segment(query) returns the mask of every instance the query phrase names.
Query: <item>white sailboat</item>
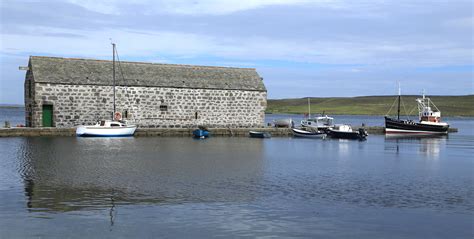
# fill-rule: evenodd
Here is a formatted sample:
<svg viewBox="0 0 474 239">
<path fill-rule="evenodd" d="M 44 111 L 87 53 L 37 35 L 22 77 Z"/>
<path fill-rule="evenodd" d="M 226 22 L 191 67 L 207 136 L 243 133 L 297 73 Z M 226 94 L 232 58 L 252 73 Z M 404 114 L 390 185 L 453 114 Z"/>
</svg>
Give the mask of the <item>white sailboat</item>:
<svg viewBox="0 0 474 239">
<path fill-rule="evenodd" d="M 115 43 L 112 43 L 113 49 L 113 112 L 115 112 L 112 120 L 104 120 L 98 121 L 95 125 L 89 126 L 78 126 L 76 130 L 76 135 L 83 137 L 118 137 L 133 136 L 137 127 L 136 125 L 127 125 L 126 122 L 122 121 L 121 113 L 116 111 L 115 92 L 115 59 L 116 49 Z"/>
</svg>

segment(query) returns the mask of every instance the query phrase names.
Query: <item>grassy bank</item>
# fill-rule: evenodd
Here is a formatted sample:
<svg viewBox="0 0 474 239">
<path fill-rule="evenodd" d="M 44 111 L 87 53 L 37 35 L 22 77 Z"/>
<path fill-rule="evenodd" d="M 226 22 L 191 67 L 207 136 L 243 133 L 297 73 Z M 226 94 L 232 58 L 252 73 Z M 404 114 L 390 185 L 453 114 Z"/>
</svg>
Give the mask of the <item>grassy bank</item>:
<svg viewBox="0 0 474 239">
<path fill-rule="evenodd" d="M 339 97 L 323 98 L 311 97 L 311 114 L 326 112 L 325 114 L 337 115 L 337 114 L 360 115 L 385 115 L 395 101 L 397 96 L 366 96 L 362 97 Z M 474 116 L 474 95 L 468 95 L 464 96 L 429 96 L 442 113 L 442 116 Z M 307 98 L 300 98 L 296 99 L 268 99 L 267 113 L 291 113 L 300 114 L 308 112 L 308 102 Z M 412 116 L 418 114 L 415 99 L 421 96 L 406 95 L 408 96 L 402 96 L 402 101 L 401 114 L 410 113 Z M 389 114 L 395 115 L 397 110 L 396 102 Z"/>
</svg>

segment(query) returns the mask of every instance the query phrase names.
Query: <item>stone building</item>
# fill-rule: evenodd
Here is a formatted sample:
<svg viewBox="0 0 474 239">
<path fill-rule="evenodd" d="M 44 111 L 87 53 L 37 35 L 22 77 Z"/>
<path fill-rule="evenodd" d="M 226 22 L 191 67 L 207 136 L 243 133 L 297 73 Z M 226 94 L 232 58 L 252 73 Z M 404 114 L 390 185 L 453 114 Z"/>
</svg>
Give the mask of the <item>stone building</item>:
<svg viewBox="0 0 474 239">
<path fill-rule="evenodd" d="M 116 62 L 116 111 L 121 113 L 129 123 L 134 123 L 141 127 L 177 128 L 194 127 L 198 125 L 205 125 L 209 127 L 256 127 L 263 126 L 267 94 L 263 81 L 255 69 L 243 68 L 219 67 L 131 62 Z M 26 127 L 71 127 L 83 124 L 92 124 L 101 119 L 111 119 L 113 114 L 112 61 L 83 59 L 31 56 L 25 79 L 25 91 Z"/>
</svg>

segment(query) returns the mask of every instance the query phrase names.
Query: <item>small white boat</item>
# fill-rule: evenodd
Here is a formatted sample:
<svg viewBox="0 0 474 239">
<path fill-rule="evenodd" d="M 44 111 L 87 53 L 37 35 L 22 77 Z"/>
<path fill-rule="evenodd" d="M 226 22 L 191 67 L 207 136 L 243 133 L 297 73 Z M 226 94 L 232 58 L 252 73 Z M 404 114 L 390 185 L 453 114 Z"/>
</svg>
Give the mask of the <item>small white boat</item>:
<svg viewBox="0 0 474 239">
<path fill-rule="evenodd" d="M 333 120 L 335 119 L 326 115 L 324 116 L 320 116 L 313 118 L 308 118 L 301 121 L 301 126 L 307 128 L 311 128 L 319 130 L 327 130 L 333 127 L 334 127 Z"/>
<path fill-rule="evenodd" d="M 307 117 L 300 122 L 302 127 L 307 128 L 309 128 L 318 131 L 322 131 L 326 132 L 330 128 L 334 127 L 334 118 L 324 115 L 324 113 L 317 117 L 311 118 L 311 106 L 310 97 L 308 97 L 308 110 Z"/>
<path fill-rule="evenodd" d="M 295 137 L 313 138 L 325 139 L 327 135 L 326 134 L 319 131 L 315 132 L 312 132 L 299 129 L 292 129 L 293 133 Z"/>
<path fill-rule="evenodd" d="M 127 125 L 123 122 L 107 120 L 101 120 L 96 125 L 88 126 L 78 126 L 76 130 L 76 135 L 82 137 L 120 137 L 133 136 L 137 127 L 136 125 Z"/>
</svg>

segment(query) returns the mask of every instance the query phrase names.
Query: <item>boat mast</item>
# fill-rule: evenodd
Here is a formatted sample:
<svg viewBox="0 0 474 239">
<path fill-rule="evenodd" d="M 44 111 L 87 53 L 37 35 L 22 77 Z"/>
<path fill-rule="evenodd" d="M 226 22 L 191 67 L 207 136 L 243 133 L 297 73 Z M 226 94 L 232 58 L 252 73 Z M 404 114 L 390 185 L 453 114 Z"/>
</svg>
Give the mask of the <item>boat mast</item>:
<svg viewBox="0 0 474 239">
<path fill-rule="evenodd" d="M 399 121 L 400 117 L 400 107 L 401 95 L 400 82 L 398 82 L 398 105 L 397 118 Z"/>
<path fill-rule="evenodd" d="M 311 115 L 310 106 L 310 97 L 308 97 L 308 118 L 309 120 L 311 118 L 310 113 Z"/>
<path fill-rule="evenodd" d="M 116 104 L 115 100 L 116 96 L 115 87 L 116 82 L 115 77 L 115 47 L 116 47 L 115 43 L 112 43 L 113 49 L 113 109 L 112 120 L 114 120 L 114 115 L 116 111 Z"/>
</svg>

